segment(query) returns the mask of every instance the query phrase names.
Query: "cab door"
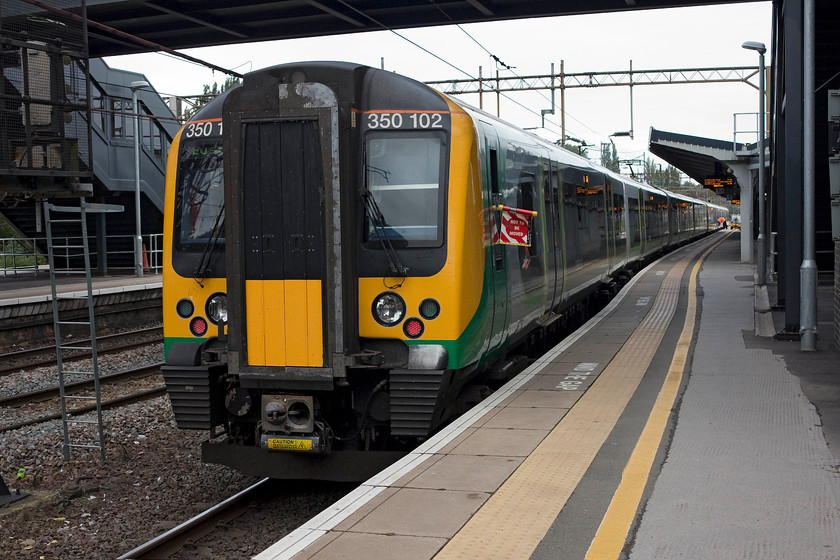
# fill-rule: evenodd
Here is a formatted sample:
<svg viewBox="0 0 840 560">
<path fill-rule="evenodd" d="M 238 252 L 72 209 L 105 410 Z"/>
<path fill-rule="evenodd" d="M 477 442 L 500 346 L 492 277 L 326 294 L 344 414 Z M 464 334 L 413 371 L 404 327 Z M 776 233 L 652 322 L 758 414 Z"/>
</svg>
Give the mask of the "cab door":
<svg viewBox="0 0 840 560">
<path fill-rule="evenodd" d="M 504 245 L 492 243 L 496 228 L 498 227 L 499 213 L 489 208 L 487 218 L 490 224 L 488 256 L 490 260 L 486 265 L 486 279 L 489 274 L 489 284 L 492 288 L 492 312 L 493 316 L 488 350 L 492 350 L 500 346 L 506 340 L 510 309 L 508 303 L 510 299 L 509 285 L 506 274 L 505 256 Z M 484 142 L 484 149 L 482 153 L 482 180 L 485 199 L 490 201 L 490 207 L 501 203 L 501 180 L 503 170 L 500 166 L 504 160 L 500 149 L 498 137 L 494 129 L 488 125 L 480 123 L 483 132 Z"/>
</svg>

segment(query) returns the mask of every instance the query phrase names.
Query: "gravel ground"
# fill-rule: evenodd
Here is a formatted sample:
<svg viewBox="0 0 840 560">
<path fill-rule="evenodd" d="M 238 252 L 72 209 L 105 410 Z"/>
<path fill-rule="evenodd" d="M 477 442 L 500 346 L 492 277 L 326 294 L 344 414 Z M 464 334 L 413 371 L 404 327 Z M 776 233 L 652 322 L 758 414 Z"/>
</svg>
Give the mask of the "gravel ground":
<svg viewBox="0 0 840 560">
<path fill-rule="evenodd" d="M 31 494 L 25 499 L 0 509 L 0 559 L 91 560 L 116 558 L 256 482 L 257 478 L 244 476 L 228 467 L 203 464 L 200 460 L 200 443 L 209 436 L 206 432 L 177 430 L 168 397 L 163 397 L 104 412 L 107 463 L 102 465 L 98 451 L 74 450 L 70 461 L 65 462 L 62 451 L 63 435 L 59 419 L 0 434 L 0 474 L 9 488 Z M 248 559 L 328 506 L 349 490 L 348 486 L 290 483 L 285 497 L 278 503 L 255 508 L 263 518 L 257 524 L 261 530 L 251 530 L 256 522 L 243 519 L 227 537 L 215 537 L 183 558 Z M 100 357 L 101 373 L 105 373 L 162 361 L 161 344 Z M 12 394 L 53 385 L 58 378 L 54 368 L 36 368 L 0 379 L 0 394 Z M 43 405 L 0 410 L 0 424 L 42 413 Z M 74 432 L 73 443 L 94 441 L 94 427 L 86 426 L 87 434 Z M 158 375 L 139 381 L 150 386 L 161 382 Z M 95 413 L 80 417 L 95 420 Z M 17 478 L 21 468 L 25 474 L 21 480 Z"/>
<path fill-rule="evenodd" d="M 101 465 L 98 451 L 86 452 L 75 451 L 71 461 L 65 463 L 62 452 L 62 425 L 57 421 L 0 434 L 0 472 L 8 486 L 33 494 L 30 498 L 0 509 L 0 558 L 41 559 L 113 559 L 257 481 L 221 466 L 201 464 L 200 443 L 207 433 L 176 430 L 168 399 L 164 397 L 105 413 L 107 465 Z M 27 472 L 22 482 L 15 479 L 20 468 Z"/>
</svg>

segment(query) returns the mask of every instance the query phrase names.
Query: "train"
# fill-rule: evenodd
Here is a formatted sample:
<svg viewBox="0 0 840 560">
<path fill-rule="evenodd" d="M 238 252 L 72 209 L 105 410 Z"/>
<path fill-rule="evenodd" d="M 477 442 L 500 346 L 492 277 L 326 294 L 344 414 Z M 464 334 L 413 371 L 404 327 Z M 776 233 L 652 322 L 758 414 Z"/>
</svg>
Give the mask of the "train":
<svg viewBox="0 0 840 560">
<path fill-rule="evenodd" d="M 402 75 L 348 62 L 287 63 L 246 74 L 242 84 L 225 92 L 191 118 L 173 140 L 167 164 L 164 237 L 163 308 L 166 357 L 163 373 L 178 428 L 209 431 L 201 449 L 203 461 L 230 466 L 247 474 L 290 479 L 363 480 L 398 459 L 515 372 L 523 349 L 545 346 L 582 319 L 595 301 L 610 297 L 635 271 L 658 255 L 719 229 L 725 208 L 656 188 L 595 165 L 585 158 Z"/>
</svg>

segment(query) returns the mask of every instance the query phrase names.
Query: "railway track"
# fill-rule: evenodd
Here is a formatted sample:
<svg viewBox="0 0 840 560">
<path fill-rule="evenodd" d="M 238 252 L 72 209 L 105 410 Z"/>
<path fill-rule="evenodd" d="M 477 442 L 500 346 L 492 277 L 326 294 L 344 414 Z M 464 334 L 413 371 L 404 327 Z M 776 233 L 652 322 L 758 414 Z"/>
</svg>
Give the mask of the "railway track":
<svg viewBox="0 0 840 560">
<path fill-rule="evenodd" d="M 159 397 L 166 394 L 166 389 L 164 385 L 159 387 L 150 389 L 111 399 L 106 400 L 101 403 L 103 411 Z M 61 419 L 61 412 L 50 414 L 29 419 L 2 426 L 0 426 L 0 433 L 53 420 Z M 76 408 L 71 411 L 71 415 L 77 416 L 84 413 L 95 411 L 96 405 L 88 405 L 82 407 Z"/>
<path fill-rule="evenodd" d="M 60 396 L 58 386 L 46 388 L 0 398 L 0 407 L 14 407 L 51 398 L 56 398 Z M 164 362 L 159 362 L 139 367 L 100 376 L 100 384 L 107 384 L 128 379 L 145 377 L 157 373 Z M 94 385 L 93 379 L 65 384 L 66 391 L 76 391 L 86 389 L 93 389 Z"/>
<path fill-rule="evenodd" d="M 163 342 L 162 326 L 146 328 L 97 337 L 97 352 L 99 356 L 116 353 L 151 344 Z M 30 368 L 54 365 L 56 361 L 55 354 L 55 344 L 0 354 L 0 377 L 13 374 L 24 368 Z M 63 357 L 63 362 L 66 363 L 91 358 L 91 352 L 67 352 Z M 90 339 L 74 341 L 81 345 L 90 343 Z M 120 342 L 126 339 L 130 339 L 128 343 Z M 144 337 L 144 340 L 136 340 L 137 337 Z M 49 357 L 45 355 L 52 353 Z"/>
<path fill-rule="evenodd" d="M 125 394 L 101 401 L 102 408 L 106 410 L 129 404 L 162 396 L 166 394 L 165 386 L 161 384 L 156 384 L 152 386 L 133 390 Z M 11 408 L 19 408 L 29 404 L 51 399 L 59 399 L 59 388 L 56 386 L 0 398 L 0 407 Z M 155 363 L 110 374 L 100 376 L 100 384 L 111 384 L 128 380 L 134 380 L 157 374 L 163 363 Z M 0 425 L 0 433 L 17 429 L 28 426 L 61 418 L 61 412 L 50 412 L 43 414 L 39 413 L 34 416 Z M 75 393 L 81 390 L 93 390 L 94 385 L 92 380 L 86 380 L 65 385 L 66 391 Z M 69 411 L 73 415 L 78 415 L 97 410 L 95 404 L 76 407 Z M 58 410 L 59 406 L 54 406 L 53 410 Z"/>
<path fill-rule="evenodd" d="M 23 309 L 0 322 L 0 347 L 8 348 L 33 342 L 47 345 L 54 340 L 52 312 L 34 311 L 22 305 Z M 131 328 L 139 324 L 152 324 L 161 321 L 161 303 L 159 295 L 157 298 L 139 300 L 139 301 L 110 304 L 106 303 L 97 304 L 95 312 L 97 330 L 101 332 L 114 331 L 126 328 Z M 62 311 L 62 319 L 69 321 L 87 321 L 87 310 Z M 87 330 L 79 328 L 79 336 L 87 336 L 81 333 Z"/>
<path fill-rule="evenodd" d="M 251 507 L 252 501 L 264 501 L 276 495 L 271 490 L 271 479 L 265 478 L 229 498 L 119 557 L 117 560 L 146 560 L 171 557 L 180 551 L 194 551 L 199 543 L 220 526 L 228 524 L 232 520 L 245 514 Z"/>
<path fill-rule="evenodd" d="M 120 556 L 118 560 L 147 560 L 165 558 L 250 558 L 294 530 L 357 487 L 356 484 L 315 482 L 302 485 L 293 482 L 264 478 L 233 496 L 226 499 L 173 528 Z"/>
</svg>

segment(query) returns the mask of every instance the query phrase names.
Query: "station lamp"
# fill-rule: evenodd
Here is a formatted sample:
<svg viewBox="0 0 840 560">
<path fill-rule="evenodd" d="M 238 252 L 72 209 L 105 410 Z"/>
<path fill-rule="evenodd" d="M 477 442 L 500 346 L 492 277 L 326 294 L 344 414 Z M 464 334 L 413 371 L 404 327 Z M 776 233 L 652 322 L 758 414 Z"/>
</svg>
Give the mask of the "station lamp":
<svg viewBox="0 0 840 560">
<path fill-rule="evenodd" d="M 138 278 L 143 276 L 142 242 L 141 229 L 141 218 L 140 173 L 139 142 L 140 130 L 139 123 L 138 90 L 150 87 L 149 83 L 145 81 L 133 81 L 130 85 L 132 96 L 132 107 L 134 126 L 134 167 L 135 213 L 136 231 L 134 243 L 134 262 L 135 274 Z"/>
<path fill-rule="evenodd" d="M 765 192 L 764 183 L 765 167 L 764 156 L 765 152 L 764 145 L 765 133 L 764 129 L 765 109 L 765 95 L 764 91 L 765 67 L 764 56 L 767 49 L 763 43 L 754 41 L 747 41 L 742 44 L 742 48 L 757 51 L 759 55 L 759 99 L 758 140 L 757 144 L 758 150 L 758 198 L 759 222 L 757 244 L 757 285 L 762 286 L 766 284 L 766 247 L 765 224 Z"/>
</svg>

